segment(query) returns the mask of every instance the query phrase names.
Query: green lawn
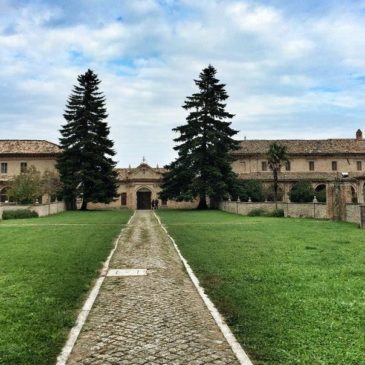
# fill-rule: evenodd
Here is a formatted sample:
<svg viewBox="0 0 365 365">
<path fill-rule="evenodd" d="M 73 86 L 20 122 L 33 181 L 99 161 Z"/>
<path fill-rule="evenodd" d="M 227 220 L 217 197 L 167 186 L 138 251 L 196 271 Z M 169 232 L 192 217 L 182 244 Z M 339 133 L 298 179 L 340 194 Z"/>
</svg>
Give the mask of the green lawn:
<svg viewBox="0 0 365 365">
<path fill-rule="evenodd" d="M 245 217 L 217 211 L 174 211 L 160 210 L 158 213 L 174 238 L 211 298 L 226 318 L 233 331 L 255 364 L 266 365 L 320 364 L 331 365 L 365 365 L 365 232 L 353 224 L 304 219 Z"/>
<path fill-rule="evenodd" d="M 0 365 L 32 364 L 36 365 L 53 364 L 67 337 L 70 328 L 74 325 L 78 312 L 94 279 L 98 276 L 98 271 L 111 250 L 113 241 L 132 213 L 128 210 L 68 212 L 43 218 L 0 221 Z"/>
</svg>

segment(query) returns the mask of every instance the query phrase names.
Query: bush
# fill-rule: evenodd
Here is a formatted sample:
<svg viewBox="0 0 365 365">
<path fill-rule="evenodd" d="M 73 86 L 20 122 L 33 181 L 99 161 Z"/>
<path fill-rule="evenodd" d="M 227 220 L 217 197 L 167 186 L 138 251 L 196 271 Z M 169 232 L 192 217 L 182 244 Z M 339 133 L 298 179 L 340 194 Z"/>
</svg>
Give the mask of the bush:
<svg viewBox="0 0 365 365">
<path fill-rule="evenodd" d="M 282 209 L 278 209 L 271 211 L 267 211 L 262 208 L 258 208 L 250 211 L 247 215 L 250 216 L 256 216 L 275 217 L 284 217 L 284 210 Z"/>
<path fill-rule="evenodd" d="M 277 209 L 273 211 L 267 213 L 267 216 L 274 217 L 284 217 L 284 210 L 282 209 Z"/>
<path fill-rule="evenodd" d="M 307 181 L 300 181 L 293 185 L 293 186 L 289 195 L 290 197 L 291 202 L 301 203 L 312 202 L 314 198 L 315 193 L 313 188 L 309 182 Z"/>
<path fill-rule="evenodd" d="M 252 202 L 263 202 L 264 198 L 263 187 L 261 182 L 257 180 L 246 180 L 242 181 L 239 181 L 235 189 L 233 196 L 232 195 L 233 200 L 237 200 L 238 195 L 239 196 L 241 201 L 247 201 L 250 197 Z"/>
<path fill-rule="evenodd" d="M 34 211 L 32 211 L 25 209 L 21 209 L 19 210 L 5 210 L 3 213 L 3 220 L 16 219 L 34 218 L 38 217 L 38 213 Z"/>
<path fill-rule="evenodd" d="M 256 208 L 258 209 L 254 209 L 250 211 L 247 215 L 250 216 L 264 216 L 266 212 L 265 211 L 265 210 L 261 208 Z"/>
</svg>

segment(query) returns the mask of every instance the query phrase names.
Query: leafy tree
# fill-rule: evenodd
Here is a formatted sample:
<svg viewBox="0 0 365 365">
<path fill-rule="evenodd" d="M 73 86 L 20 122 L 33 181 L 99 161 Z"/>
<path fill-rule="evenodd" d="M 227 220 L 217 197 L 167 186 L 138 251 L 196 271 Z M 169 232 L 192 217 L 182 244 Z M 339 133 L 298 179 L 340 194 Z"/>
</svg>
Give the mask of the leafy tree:
<svg viewBox="0 0 365 365">
<path fill-rule="evenodd" d="M 307 181 L 300 181 L 293 185 L 289 195 L 292 202 L 302 203 L 307 202 L 312 202 L 314 197 L 314 190 L 311 184 Z"/>
<path fill-rule="evenodd" d="M 41 178 L 41 186 L 42 194 L 47 194 L 51 199 L 56 197 L 59 198 L 61 197 L 62 185 L 60 179 L 59 174 L 55 172 L 47 170 L 45 170 Z"/>
<path fill-rule="evenodd" d="M 98 202 L 107 203 L 111 202 L 117 191 L 117 174 L 114 169 L 116 164 L 111 157 L 115 155 L 113 148 L 113 143 L 109 138 L 109 128 L 105 120 L 107 116 L 104 96 L 99 90 L 100 81 L 95 73 L 89 69 L 86 73 L 78 76 L 78 85 L 74 87 L 73 91 L 68 100 L 64 117 L 67 123 L 62 126 L 60 144 L 63 150 L 58 160 L 57 167 L 60 173 L 61 181 L 63 185 L 63 195 L 69 209 L 76 209 L 76 196 L 81 195 L 83 200 L 81 210 L 86 210 L 88 202 Z"/>
<path fill-rule="evenodd" d="M 236 188 L 232 197 L 235 200 L 239 197 L 241 201 L 248 201 L 250 197 L 252 202 L 260 202 L 264 201 L 264 190 L 261 181 L 255 180 L 239 180 L 237 184 Z"/>
<path fill-rule="evenodd" d="M 274 199 L 277 210 L 278 180 L 278 174 L 281 170 L 282 164 L 288 162 L 287 147 L 276 142 L 274 142 L 269 146 L 268 157 L 268 164 L 273 173 L 273 177 L 274 183 L 273 182 L 274 192 Z"/>
<path fill-rule="evenodd" d="M 10 188 L 8 191 L 8 195 L 17 202 L 23 204 L 31 204 L 35 202 L 42 194 L 42 189 L 41 176 L 40 172 L 36 170 L 35 166 L 30 166 L 27 171 L 16 176 L 11 180 L 10 184 Z"/>
<path fill-rule="evenodd" d="M 225 111 L 226 105 L 224 101 L 228 98 L 224 84 L 220 84 L 216 76 L 216 69 L 211 65 L 203 69 L 195 83 L 198 87 L 199 91 L 186 99 L 183 108 L 190 112 L 186 119 L 187 123 L 172 130 L 180 134 L 174 141 L 178 143 L 174 148 L 178 153 L 178 158 L 166 167 L 169 171 L 163 176 L 161 199 L 173 199 L 177 201 L 199 199 L 198 209 L 207 209 L 207 197 L 211 198 L 211 206 L 231 192 L 236 181 L 236 176 L 232 170 L 231 163 L 232 159 L 229 152 L 238 148 L 238 142 L 232 138 L 237 132 L 230 127 L 231 123 L 229 121 L 234 115 Z"/>
</svg>

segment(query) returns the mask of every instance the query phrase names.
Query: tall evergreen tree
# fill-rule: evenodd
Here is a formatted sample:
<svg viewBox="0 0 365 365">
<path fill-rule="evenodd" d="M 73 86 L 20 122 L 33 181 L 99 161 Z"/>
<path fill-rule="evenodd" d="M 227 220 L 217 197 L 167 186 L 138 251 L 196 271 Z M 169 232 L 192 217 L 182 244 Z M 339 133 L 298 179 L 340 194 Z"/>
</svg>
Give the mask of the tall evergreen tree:
<svg viewBox="0 0 365 365">
<path fill-rule="evenodd" d="M 178 153 L 178 158 L 166 167 L 169 171 L 164 175 L 160 197 L 164 199 L 173 199 L 179 201 L 199 198 L 199 209 L 207 209 L 207 196 L 213 202 L 218 201 L 231 192 L 236 182 L 236 176 L 232 170 L 231 163 L 232 159 L 229 152 L 238 148 L 238 142 L 232 138 L 237 132 L 230 127 L 231 123 L 229 121 L 234 115 L 225 111 L 226 105 L 224 101 L 228 98 L 224 84 L 220 84 L 216 76 L 216 69 L 210 65 L 200 73 L 198 80 L 194 80 L 200 91 L 187 98 L 183 107 L 190 112 L 186 119 L 187 123 L 172 130 L 180 134 L 174 141 L 178 143 L 174 148 Z"/>
<path fill-rule="evenodd" d="M 109 203 L 116 194 L 117 188 L 116 173 L 114 169 L 116 164 L 112 158 L 115 154 L 113 147 L 113 142 L 109 138 L 109 128 L 105 120 L 107 116 L 104 95 L 99 90 L 100 81 L 95 73 L 90 69 L 85 73 L 77 77 L 78 85 L 74 87 L 71 95 L 68 100 L 64 116 L 66 124 L 62 126 L 60 142 L 63 151 L 58 160 L 57 165 L 63 185 L 63 194 L 69 209 L 76 209 L 76 196 L 81 195 L 83 200 L 81 210 L 86 210 L 88 202 L 96 202 Z"/>
</svg>

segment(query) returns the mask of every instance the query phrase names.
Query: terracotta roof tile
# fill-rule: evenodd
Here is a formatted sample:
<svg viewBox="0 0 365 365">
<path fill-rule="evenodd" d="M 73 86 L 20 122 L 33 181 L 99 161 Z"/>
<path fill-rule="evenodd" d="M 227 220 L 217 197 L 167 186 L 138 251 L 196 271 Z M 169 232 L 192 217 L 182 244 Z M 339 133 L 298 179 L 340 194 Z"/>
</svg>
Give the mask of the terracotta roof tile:
<svg viewBox="0 0 365 365">
<path fill-rule="evenodd" d="M 61 152 L 61 148 L 57 145 L 51 142 L 44 140 L 0 140 L 0 154 L 57 154 Z"/>
<path fill-rule="evenodd" d="M 240 141 L 240 149 L 232 153 L 235 154 L 245 154 L 249 155 L 262 154 L 266 154 L 271 143 L 276 142 L 286 146 L 289 154 L 326 154 L 349 153 L 365 153 L 365 140 L 345 139 L 327 139 L 325 140 L 248 140 Z"/>
<path fill-rule="evenodd" d="M 337 177 L 340 177 L 337 172 L 285 172 L 281 171 L 278 175 L 279 180 L 283 181 L 284 180 L 308 180 L 312 181 L 321 180 L 333 180 Z M 273 180 L 273 175 L 271 171 L 266 172 L 262 172 L 242 173 L 238 174 L 239 178 L 245 180 L 263 180 L 261 181 L 269 180 Z M 364 179 L 364 172 L 349 172 L 349 176 L 345 179 L 354 179 L 359 178 Z"/>
</svg>

